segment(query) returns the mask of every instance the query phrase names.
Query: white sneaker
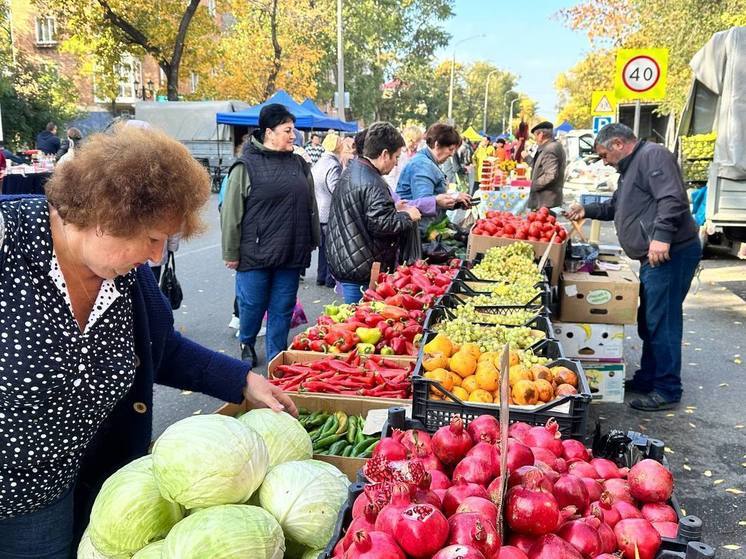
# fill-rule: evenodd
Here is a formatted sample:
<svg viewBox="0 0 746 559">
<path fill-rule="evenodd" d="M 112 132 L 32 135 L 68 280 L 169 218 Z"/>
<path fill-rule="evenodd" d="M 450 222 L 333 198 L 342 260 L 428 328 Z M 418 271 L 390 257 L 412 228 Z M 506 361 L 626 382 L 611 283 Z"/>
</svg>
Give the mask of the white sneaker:
<svg viewBox="0 0 746 559">
<path fill-rule="evenodd" d="M 229 323 L 228 327 L 236 330 L 240 328 L 240 322 L 239 317 L 235 316 L 237 315 L 232 315 L 232 317 Z"/>
</svg>

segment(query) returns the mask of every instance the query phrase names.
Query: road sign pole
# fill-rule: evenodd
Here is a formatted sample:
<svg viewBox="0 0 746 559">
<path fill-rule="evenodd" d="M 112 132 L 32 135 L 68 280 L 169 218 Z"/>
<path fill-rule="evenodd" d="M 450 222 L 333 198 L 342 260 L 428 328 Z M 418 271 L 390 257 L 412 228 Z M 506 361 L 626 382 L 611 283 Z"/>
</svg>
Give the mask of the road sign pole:
<svg viewBox="0 0 746 559">
<path fill-rule="evenodd" d="M 633 125 L 633 129 L 635 136 L 639 138 L 640 121 L 641 115 L 641 103 L 638 98 L 635 102 L 635 108 Z"/>
</svg>

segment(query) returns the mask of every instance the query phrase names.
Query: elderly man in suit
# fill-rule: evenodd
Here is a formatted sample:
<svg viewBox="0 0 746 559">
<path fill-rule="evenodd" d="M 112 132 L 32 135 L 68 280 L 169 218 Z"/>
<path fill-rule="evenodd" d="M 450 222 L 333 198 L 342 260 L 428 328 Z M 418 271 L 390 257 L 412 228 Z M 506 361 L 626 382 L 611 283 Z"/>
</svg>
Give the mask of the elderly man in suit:
<svg viewBox="0 0 746 559">
<path fill-rule="evenodd" d="M 561 205 L 563 197 L 562 193 L 566 162 L 566 156 L 562 145 L 554 139 L 552 122 L 545 121 L 536 125 L 531 131 L 539 148 L 533 158 L 529 201 L 528 206 L 533 209 L 544 207 L 552 208 Z"/>
</svg>

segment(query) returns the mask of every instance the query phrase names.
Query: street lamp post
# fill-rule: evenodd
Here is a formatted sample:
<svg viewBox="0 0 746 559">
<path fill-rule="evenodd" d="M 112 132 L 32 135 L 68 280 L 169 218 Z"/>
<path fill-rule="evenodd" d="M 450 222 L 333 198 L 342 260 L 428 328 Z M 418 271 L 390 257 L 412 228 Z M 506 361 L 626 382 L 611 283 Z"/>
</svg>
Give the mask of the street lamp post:
<svg viewBox="0 0 746 559">
<path fill-rule="evenodd" d="M 515 102 L 520 100 L 520 97 L 516 97 L 518 98 L 512 100 L 510 105 L 509 118 L 508 126 L 509 128 L 512 124 L 513 114 L 513 106 Z"/>
<path fill-rule="evenodd" d="M 153 85 L 154 85 L 152 80 L 148 80 L 146 85 L 145 82 L 140 89 L 140 83 L 136 78 L 133 83 L 135 93 L 135 97 L 139 99 L 146 100 L 153 95 Z"/>
<path fill-rule="evenodd" d="M 486 80 L 485 87 L 484 105 L 483 126 L 483 131 L 486 135 L 487 131 L 487 117 L 488 101 L 489 87 L 490 79 L 492 75 L 499 72 L 499 70 L 493 70 L 488 73 Z"/>
<path fill-rule="evenodd" d="M 507 102 L 507 97 L 511 92 L 512 94 L 512 90 L 509 90 L 505 92 L 503 99 L 502 110 L 501 109 L 502 115 L 502 133 L 506 133 L 505 116 L 506 114 L 504 109 Z"/>
<path fill-rule="evenodd" d="M 343 9 L 343 0 L 337 0 L 337 51 L 338 73 L 337 77 L 338 93 L 338 119 L 344 121 L 345 119 L 345 103 L 344 64 L 343 26 L 342 7 Z"/>
<path fill-rule="evenodd" d="M 448 123 L 453 125 L 452 111 L 453 107 L 453 94 L 454 84 L 455 62 L 456 47 L 465 42 L 477 38 L 481 38 L 486 37 L 486 34 L 480 34 L 478 35 L 470 36 L 456 43 L 453 48 L 451 69 L 450 80 L 449 92 L 448 107 Z"/>
</svg>

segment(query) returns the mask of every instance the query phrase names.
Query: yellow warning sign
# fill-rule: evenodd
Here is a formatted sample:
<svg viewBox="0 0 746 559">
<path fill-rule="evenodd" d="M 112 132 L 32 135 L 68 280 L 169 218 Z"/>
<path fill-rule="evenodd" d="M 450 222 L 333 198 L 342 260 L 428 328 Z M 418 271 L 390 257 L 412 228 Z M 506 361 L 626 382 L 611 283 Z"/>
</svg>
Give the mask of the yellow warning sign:
<svg viewBox="0 0 746 559">
<path fill-rule="evenodd" d="M 615 80 L 615 93 L 618 100 L 662 100 L 665 96 L 668 59 L 668 48 L 652 48 L 650 49 L 621 49 L 617 50 Z"/>
<path fill-rule="evenodd" d="M 601 90 L 599 91 L 593 91 L 591 101 L 591 112 L 592 116 L 597 116 L 616 115 L 617 101 L 613 90 Z"/>
</svg>

